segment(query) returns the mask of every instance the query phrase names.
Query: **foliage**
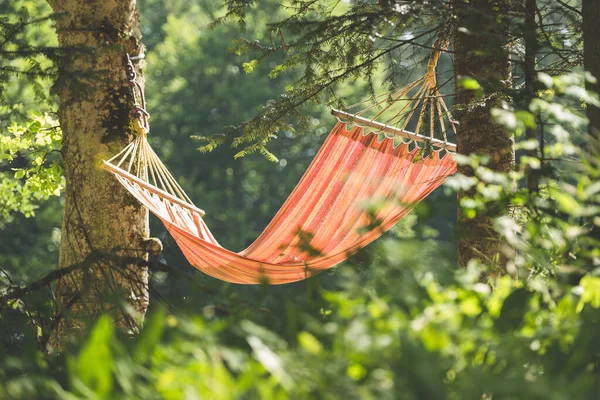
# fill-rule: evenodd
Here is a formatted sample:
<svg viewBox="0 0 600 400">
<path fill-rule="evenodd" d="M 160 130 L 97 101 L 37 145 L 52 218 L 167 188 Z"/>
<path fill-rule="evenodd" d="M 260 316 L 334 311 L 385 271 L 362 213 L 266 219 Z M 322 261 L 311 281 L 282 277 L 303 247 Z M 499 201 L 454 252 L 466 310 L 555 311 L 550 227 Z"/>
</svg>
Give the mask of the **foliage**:
<svg viewBox="0 0 600 400">
<path fill-rule="evenodd" d="M 34 278 L 54 267 L 57 259 L 57 243 L 62 215 L 58 193 L 63 184 L 58 149 L 60 145 L 60 131 L 54 114 L 55 100 L 48 92 L 56 74 L 57 40 L 50 7 L 44 0 L 15 0 L 0 3 L 0 129 L 0 269 L 17 282 Z"/>
<path fill-rule="evenodd" d="M 64 179 L 62 175 L 62 168 L 57 157 L 52 156 L 53 152 L 57 152 L 62 138 L 57 122 L 47 114 L 43 115 L 31 112 L 29 117 L 22 126 L 13 121 L 7 129 L 8 135 L 0 136 L 0 166 L 6 162 L 11 168 L 11 172 L 0 172 L 0 177 L 2 181 L 2 190 L 0 194 L 0 217 L 5 221 L 9 221 L 12 213 L 19 212 L 28 217 L 33 216 L 36 208 L 36 203 L 45 200 L 51 196 L 59 196 L 64 185 Z"/>
<path fill-rule="evenodd" d="M 339 84 L 343 82 L 354 84 L 358 81 L 366 81 L 371 92 L 374 96 L 374 85 L 378 80 L 374 75 L 383 74 L 385 84 L 390 90 L 396 88 L 414 68 L 418 63 L 427 57 L 427 53 L 419 51 L 420 47 L 428 48 L 438 34 L 447 30 L 446 15 L 447 5 L 442 1 L 421 2 L 417 1 L 407 1 L 400 4 L 387 4 L 383 6 L 373 1 L 342 2 L 336 1 L 313 1 L 295 0 L 281 5 L 283 15 L 280 19 L 269 24 L 269 41 L 242 39 L 235 42 L 232 50 L 239 54 L 253 54 L 256 58 L 245 64 L 245 70 L 252 72 L 257 64 L 274 54 L 281 54 L 284 59 L 272 66 L 269 76 L 274 78 L 287 71 L 302 71 L 300 79 L 287 87 L 284 93 L 268 105 L 260 114 L 245 122 L 243 135 L 234 138 L 234 144 L 239 145 L 249 143 L 244 152 L 260 151 L 275 133 L 289 126 L 287 121 L 291 118 L 297 121 L 299 131 L 306 130 L 309 122 L 300 111 L 303 105 L 315 103 L 342 108 L 347 99 L 339 96 Z M 255 1 L 228 1 L 228 11 L 212 25 L 216 26 L 230 19 L 235 19 L 243 29 L 247 26 L 247 9 L 255 5 Z M 210 145 L 219 145 L 218 140 L 213 138 Z"/>
<path fill-rule="evenodd" d="M 301 110 L 305 104 L 316 103 L 342 109 L 354 100 L 341 94 L 340 83 L 355 84 L 366 81 L 371 98 L 377 93 L 390 91 L 402 85 L 428 57 L 436 38 L 449 38 L 455 23 L 451 9 L 451 2 L 443 0 L 417 1 L 413 0 L 345 1 L 317 0 L 291 0 L 281 3 L 282 16 L 268 24 L 269 33 L 268 40 L 246 33 L 245 37 L 235 41 L 232 50 L 239 54 L 249 54 L 254 58 L 244 66 L 249 73 L 275 53 L 283 59 L 272 67 L 269 76 L 276 77 L 286 71 L 300 71 L 300 77 L 260 113 L 243 124 L 244 132 L 233 140 L 238 145 L 247 144 L 247 151 L 262 150 L 273 134 L 288 127 L 288 120 L 298 121 L 297 130 L 302 131 L 307 126 Z M 536 53 L 540 54 L 538 70 L 557 75 L 580 65 L 582 60 L 581 14 L 575 5 L 553 0 L 538 0 L 536 14 Z M 527 28 L 524 24 L 525 9 L 521 2 L 513 2 L 508 10 L 499 10 L 498 18 L 508 17 L 512 35 L 507 41 L 514 44 L 514 54 L 520 58 L 524 53 L 524 38 L 527 34 Z M 242 29 L 246 29 L 248 15 L 256 6 L 255 0 L 226 0 L 227 12 L 215 21 L 213 27 L 234 19 Z M 220 135 L 210 140 L 211 149 L 221 143 Z M 451 76 L 442 80 L 441 86 L 454 81 Z M 516 60 L 517 68 L 522 67 L 521 62 Z M 515 81 L 523 80 L 518 74 Z M 480 16 L 481 22 L 488 16 Z"/>
<path fill-rule="evenodd" d="M 523 284 L 508 276 L 495 279 L 491 287 L 478 281 L 480 271 L 475 267 L 455 274 L 449 262 L 432 269 L 435 252 L 415 253 L 420 242 L 388 240 L 381 245 L 388 251 L 375 268 L 366 273 L 348 268 L 338 271 L 345 276 L 343 286 L 334 291 L 320 289 L 315 297 L 298 302 L 285 300 L 289 313 L 279 334 L 265 328 L 260 314 L 243 312 L 223 318 L 206 311 L 202 317 L 189 318 L 165 314 L 163 309 L 156 310 L 137 339 L 117 338 L 108 318 L 98 320 L 87 341 L 68 352 L 65 358 L 44 360 L 34 353 L 22 358 L 8 357 L 3 362 L 0 390 L 4 398 L 28 398 L 35 396 L 54 398 L 254 398 L 355 398 L 412 399 L 479 398 L 482 393 L 493 393 L 495 398 L 551 399 L 593 398 L 599 389 L 596 378 L 598 355 L 594 334 L 600 322 L 599 304 L 596 294 L 600 278 L 585 276 L 579 286 L 548 286 L 537 279 Z M 427 270 L 421 269 L 420 262 L 430 266 Z"/>
<path fill-rule="evenodd" d="M 53 45 L 56 41 L 50 33 L 51 29 L 49 22 L 51 15 L 49 7 L 42 2 L 29 2 L 21 0 L 0 6 L 0 34 L 3 38 L 0 44 L 0 98 L 3 102 L 0 108 L 0 115 L 4 117 L 0 123 L 0 176 L 2 180 L 2 191 L 0 195 L 0 217 L 5 222 L 15 212 L 20 212 L 29 217 L 33 215 L 38 203 L 53 195 L 59 195 L 61 186 L 61 169 L 57 157 L 47 157 L 53 150 L 57 150 L 61 140 L 61 136 L 58 124 L 48 113 L 47 103 L 40 107 L 40 102 L 48 102 L 48 77 L 55 77 L 55 64 L 47 57 L 54 55 Z M 32 110 L 44 110 L 44 115 Z M 32 107 L 32 101 L 38 103 L 36 107 Z"/>
<path fill-rule="evenodd" d="M 14 105 L 16 98 L 29 103 L 32 99 L 39 103 L 48 100 L 48 90 L 49 78 L 56 77 L 56 65 L 52 61 L 58 56 L 56 46 L 57 41 L 52 28 L 51 21 L 52 16 L 50 7 L 44 2 L 38 1 L 17 0 L 0 4 L 0 35 L 2 39 L 0 43 L 0 99 Z M 0 115 L 7 116 L 5 109 Z M 23 92 L 18 93 L 19 89 Z"/>
<path fill-rule="evenodd" d="M 522 155 L 518 170 L 506 175 L 497 173 L 485 167 L 486 157 L 458 157 L 457 161 L 471 165 L 475 170 L 475 177 L 456 176 L 449 179 L 448 184 L 455 188 L 464 190 L 476 187 L 475 197 L 462 199 L 461 206 L 467 215 L 472 217 L 479 213 L 499 214 L 501 209 L 511 209 L 507 216 L 496 220 L 497 227 L 508 241 L 508 252 L 518 251 L 520 255 L 507 266 L 509 273 L 526 278 L 529 273 L 537 272 L 554 276 L 562 271 L 592 271 L 596 263 L 589 264 L 597 255 L 597 239 L 591 233 L 600 221 L 595 218 L 598 212 L 598 195 L 600 191 L 597 182 L 600 178 L 597 160 L 588 158 L 583 136 L 588 124 L 580 104 L 600 104 L 597 95 L 586 92 L 584 88 L 584 77 L 574 73 L 552 78 L 542 72 L 538 80 L 546 86 L 531 103 L 528 110 L 513 110 L 506 104 L 504 109 L 493 109 L 496 119 L 519 138 L 523 138 L 525 129 L 539 124 L 544 142 L 543 155 L 540 159 Z M 542 171 L 540 193 L 536 195 L 517 185 L 524 178 L 528 168 Z M 536 140 L 525 141 L 521 140 L 517 142 L 517 150 L 535 148 L 538 144 Z M 545 127 L 551 127 L 547 133 Z"/>
<path fill-rule="evenodd" d="M 139 338 L 120 337 L 106 317 L 97 322 L 87 338 L 60 358 L 45 359 L 37 352 L 3 358 L 0 392 L 6 398 L 46 397 L 51 398 L 314 398 L 440 399 L 479 398 L 486 393 L 498 399 L 592 399 L 598 393 L 597 368 L 600 358 L 594 335 L 600 327 L 600 279 L 596 274 L 599 242 L 585 226 L 598 223 L 598 171 L 587 167 L 599 160 L 563 164 L 546 159 L 540 196 L 515 188 L 513 179 L 489 172 L 484 165 L 475 165 L 477 193 L 472 210 L 480 212 L 493 203 L 518 206 L 523 211 L 496 221 L 511 247 L 509 274 L 481 282 L 484 265 L 473 263 L 465 270 L 458 270 L 443 245 L 409 218 L 407 229 L 383 240 L 335 271 L 337 282 L 315 286 L 310 279 L 299 296 L 287 291 L 273 301 L 273 290 L 265 287 L 244 305 L 238 296 L 236 309 L 205 306 L 198 315 L 155 309 Z M 572 100 L 597 101 L 581 89 L 582 78 L 574 74 L 555 78 L 540 77 L 547 87 L 527 110 L 497 110 L 497 117 L 508 129 L 521 130 L 535 116 L 555 127 L 546 155 L 587 159 L 570 140 L 586 122 Z M 459 176 L 448 187 L 467 182 Z"/>
<path fill-rule="evenodd" d="M 242 287 L 219 283 L 187 268 L 162 231 L 166 252 L 152 261 L 151 312 L 141 334 L 132 338 L 116 330 L 107 316 L 89 324 L 89 332 L 60 355 L 48 355 L 40 344 L 53 322 L 49 291 L 40 290 L 15 299 L 6 299 L 23 279 L 52 266 L 56 247 L 57 206 L 44 202 L 31 220 L 11 212 L 13 223 L 0 214 L 0 267 L 11 266 L 0 282 L 0 399 L 50 398 L 77 399 L 281 398 L 442 399 L 596 399 L 600 352 L 594 336 L 600 327 L 600 280 L 598 276 L 600 209 L 599 161 L 586 153 L 584 107 L 599 100 L 583 89 L 584 77 L 576 74 L 555 75 L 565 65 L 561 57 L 571 54 L 570 62 L 577 63 L 578 39 L 569 44 L 560 24 L 578 24 L 576 12 L 561 21 L 564 4 L 539 1 L 549 29 L 566 40 L 551 42 L 557 62 L 540 61 L 539 86 L 532 102 L 521 109 L 508 103 L 493 114 L 518 139 L 519 169 L 505 176 L 488 170 L 485 157 L 456 158 L 474 167 L 475 177 L 454 176 L 432 202 L 423 202 L 399 227 L 334 270 L 298 284 L 281 287 Z M 331 2 L 290 0 L 291 9 L 279 9 L 275 0 L 249 10 L 254 1 L 236 0 L 224 11 L 212 1 L 143 0 L 141 8 L 148 43 L 147 96 L 152 118 L 151 142 L 190 193 L 208 213 L 207 220 L 225 245 L 242 248 L 260 231 L 298 179 L 330 125 L 319 110 L 309 109 L 310 135 L 297 136 L 286 122 L 268 148 L 279 160 L 273 164 L 255 154 L 233 161 L 240 148 L 221 147 L 199 156 L 189 135 L 208 137 L 221 131 L 224 122 L 237 125 L 288 104 L 276 96 L 290 86 L 287 96 L 310 95 L 304 61 L 315 65 L 312 78 L 320 91 L 322 80 L 386 47 L 382 37 L 369 44 L 367 36 L 382 26 L 398 34 L 429 20 L 442 21 L 444 6 L 437 2 L 381 1 L 340 2 L 350 19 L 320 7 Z M 10 199 L 15 210 L 26 210 L 61 187 L 60 173 L 54 157 L 61 138 L 48 109 L 27 102 L 31 88 L 21 81 L 12 81 L 6 104 L 24 104 L 18 118 L 3 127 L 0 154 L 8 160 L 0 169 L 8 181 L 29 188 L 30 200 L 15 204 L 20 192 L 0 191 L 0 199 Z M 466 270 L 457 270 L 453 247 L 447 240 L 455 222 L 441 211 L 455 191 L 475 187 L 475 195 L 459 204 L 466 214 L 486 213 L 493 218 L 506 243 L 507 275 L 482 278 L 490 271 L 485 263 L 473 261 Z M 261 41 L 238 40 L 235 49 L 258 51 L 259 55 L 224 51 L 239 34 L 230 24 L 218 23 L 210 33 L 199 29 L 223 12 L 240 21 L 247 34 Z M 343 58 L 349 46 L 333 47 L 354 26 L 352 40 L 372 49 L 351 59 Z M 545 140 L 540 158 L 521 154 L 538 143 L 523 140 L 524 130 L 534 126 Z M 540 171 L 540 193 L 531 193 L 521 187 L 528 167 Z M 369 74 L 356 73 L 337 93 L 349 98 L 357 96 L 352 78 L 369 83 Z M 395 85 L 390 72 L 372 67 L 375 81 Z M 381 10 L 388 20 L 362 22 L 359 16 Z M 470 79 L 462 82 L 484 95 L 485 85 Z M 223 144 L 249 144 L 230 135 L 220 136 Z M 337 20 L 328 32 L 321 17 Z M 288 23 L 267 25 L 274 19 Z"/>
</svg>

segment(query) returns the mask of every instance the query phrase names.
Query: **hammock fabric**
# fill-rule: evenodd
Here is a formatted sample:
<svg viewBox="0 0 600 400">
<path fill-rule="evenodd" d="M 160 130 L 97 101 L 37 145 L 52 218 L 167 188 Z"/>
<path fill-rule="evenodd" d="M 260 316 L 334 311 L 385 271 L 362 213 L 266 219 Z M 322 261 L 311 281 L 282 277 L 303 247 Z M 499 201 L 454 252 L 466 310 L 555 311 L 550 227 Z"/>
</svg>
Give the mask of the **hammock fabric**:
<svg viewBox="0 0 600 400">
<path fill-rule="evenodd" d="M 356 125 L 348 130 L 346 123 L 339 120 L 327 138 L 297 186 L 270 223 L 252 245 L 237 254 L 219 245 L 203 220 L 204 212 L 195 206 L 159 159 L 148 143 L 145 134 L 141 134 L 126 148 L 110 160 L 104 162 L 104 167 L 113 173 L 125 188 L 161 220 L 177 243 L 190 263 L 199 270 L 217 279 L 238 284 L 283 284 L 301 280 L 338 264 L 354 252 L 372 242 L 392 227 L 457 169 L 451 153 L 442 157 L 439 150 L 427 150 L 430 154 L 423 158 L 423 149 L 389 136 L 393 133 L 414 139 L 423 138 L 417 133 L 425 112 L 420 109 L 416 133 L 394 128 L 381 129 L 388 134 L 367 132 L 366 128 Z M 453 125 L 446 108 L 446 115 L 435 114 L 443 102 L 439 96 L 435 97 L 435 103 L 422 98 L 435 91 L 435 77 L 429 74 L 395 97 L 388 95 L 388 99 L 396 101 L 421 83 L 416 98 L 407 102 L 410 115 L 425 104 L 429 104 L 431 127 L 437 122 L 443 126 L 444 116 Z M 451 145 L 444 142 L 436 147 L 448 149 Z M 357 114 L 339 113 L 351 119 Z M 371 120 L 371 127 L 382 125 Z"/>
</svg>

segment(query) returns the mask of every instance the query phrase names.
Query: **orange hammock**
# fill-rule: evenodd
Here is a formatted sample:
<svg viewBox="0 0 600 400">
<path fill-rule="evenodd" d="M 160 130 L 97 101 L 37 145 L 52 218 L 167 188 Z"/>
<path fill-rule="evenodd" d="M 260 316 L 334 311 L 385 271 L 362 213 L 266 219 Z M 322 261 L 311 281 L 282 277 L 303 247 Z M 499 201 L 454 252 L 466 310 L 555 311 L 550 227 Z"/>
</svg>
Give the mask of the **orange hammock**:
<svg viewBox="0 0 600 400">
<path fill-rule="evenodd" d="M 282 284 L 298 281 L 336 265 L 389 230 L 450 175 L 457 170 L 452 154 L 440 155 L 440 151 L 452 152 L 456 146 L 446 142 L 445 119 L 454 130 L 454 124 L 435 85 L 432 62 L 426 76 L 377 102 L 378 116 L 387 115 L 386 125 L 351 113 L 334 110 L 333 114 L 371 128 L 375 133 L 369 133 L 365 127 L 357 125 L 348 130 L 346 123 L 338 121 L 295 189 L 257 240 L 242 252 L 235 253 L 220 246 L 203 220 L 204 212 L 195 206 L 152 150 L 143 134 L 110 160 L 104 162 L 104 168 L 112 172 L 125 188 L 161 220 L 180 247 L 189 262 L 199 270 L 217 279 L 238 284 Z M 415 133 L 405 129 L 413 115 L 417 116 Z M 436 124 L 442 128 L 444 140 L 434 139 L 433 134 Z M 419 127 L 429 124 L 430 137 L 418 135 Z M 403 107 L 399 112 L 385 114 L 396 103 Z M 427 141 L 427 150 L 417 147 L 416 141 Z M 401 129 L 390 124 L 401 120 Z M 404 98 L 412 91 L 416 92 L 413 98 Z M 375 200 L 378 207 L 372 207 Z"/>
</svg>

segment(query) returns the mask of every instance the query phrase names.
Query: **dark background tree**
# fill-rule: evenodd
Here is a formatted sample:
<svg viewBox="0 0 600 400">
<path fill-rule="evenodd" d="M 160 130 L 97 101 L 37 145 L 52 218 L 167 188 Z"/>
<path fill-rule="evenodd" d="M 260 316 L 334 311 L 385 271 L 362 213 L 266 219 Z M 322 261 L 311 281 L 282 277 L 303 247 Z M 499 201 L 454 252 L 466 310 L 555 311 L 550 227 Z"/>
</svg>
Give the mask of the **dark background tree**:
<svg viewBox="0 0 600 400">
<path fill-rule="evenodd" d="M 468 2 L 458 0 L 453 3 L 457 18 L 454 33 L 454 58 L 456 81 L 456 98 L 457 108 L 455 115 L 459 123 L 457 135 L 457 152 L 466 156 L 477 155 L 487 158 L 486 167 L 493 171 L 507 173 L 515 168 L 514 140 L 501 125 L 494 120 L 491 112 L 493 108 L 501 108 L 504 103 L 511 103 L 507 90 L 511 87 L 511 66 L 509 59 L 510 1 L 480 0 Z M 458 237 L 458 264 L 464 267 L 471 259 L 478 259 L 502 271 L 506 262 L 506 258 L 501 258 L 501 239 L 492 225 L 492 216 L 499 216 L 499 210 L 489 209 L 484 211 L 464 210 L 459 208 L 457 229 Z M 468 177 L 474 177 L 475 171 L 471 165 L 459 164 L 458 172 Z M 458 194 L 459 203 L 473 197 L 475 188 Z"/>
<path fill-rule="evenodd" d="M 582 3 L 584 50 L 584 59 L 583 64 L 586 71 L 590 73 L 595 80 L 594 82 L 590 81 L 586 82 L 586 88 L 591 91 L 598 93 L 600 92 L 600 82 L 598 79 L 600 76 L 600 44 L 597 39 L 600 35 L 600 28 L 597 23 L 600 13 L 600 3 L 588 0 L 583 0 Z M 590 121 L 588 126 L 589 144 L 591 151 L 596 154 L 598 153 L 600 133 L 600 108 L 594 105 L 589 105 L 587 109 L 587 115 Z"/>
</svg>

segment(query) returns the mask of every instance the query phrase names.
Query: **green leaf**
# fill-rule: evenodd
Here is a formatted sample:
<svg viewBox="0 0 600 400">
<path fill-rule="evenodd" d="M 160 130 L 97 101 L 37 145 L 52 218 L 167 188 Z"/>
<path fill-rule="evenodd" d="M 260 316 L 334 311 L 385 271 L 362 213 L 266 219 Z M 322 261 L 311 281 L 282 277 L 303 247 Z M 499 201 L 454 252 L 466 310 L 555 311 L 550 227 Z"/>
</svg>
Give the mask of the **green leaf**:
<svg viewBox="0 0 600 400">
<path fill-rule="evenodd" d="M 496 325 L 499 330 L 503 332 L 508 332 L 516 330 L 520 326 L 522 322 L 528 307 L 528 302 L 531 294 L 523 288 L 518 288 L 511 293 L 505 300 L 503 303 L 498 320 Z"/>
<path fill-rule="evenodd" d="M 308 332 L 303 331 L 298 334 L 298 342 L 303 349 L 312 354 L 319 354 L 322 352 L 323 348 L 321 344 L 316 337 Z"/>
<path fill-rule="evenodd" d="M 153 313 L 151 317 L 146 323 L 142 331 L 134 350 L 132 359 L 136 363 L 144 362 L 152 352 L 157 344 L 158 344 L 164 330 L 166 318 L 166 311 L 164 307 L 161 307 Z"/>
<path fill-rule="evenodd" d="M 367 371 L 363 365 L 356 363 L 352 363 L 354 364 L 349 365 L 346 372 L 348 376 L 352 379 L 356 381 L 360 380 L 366 376 L 367 372 Z"/>
<path fill-rule="evenodd" d="M 74 387 L 79 387 L 82 392 L 88 389 L 98 397 L 105 397 L 111 392 L 113 384 L 112 370 L 113 360 L 110 344 L 114 334 L 114 330 L 112 322 L 108 316 L 104 315 L 99 320 L 91 333 L 89 340 L 80 352 L 77 358 L 69 360 L 69 372 L 72 378 Z"/>
<path fill-rule="evenodd" d="M 553 84 L 553 78 L 549 75 L 545 73 L 539 73 L 537 77 L 538 77 L 538 81 L 548 88 L 552 88 Z"/>
<path fill-rule="evenodd" d="M 461 85 L 464 89 L 469 90 L 477 90 L 481 89 L 481 86 L 478 81 L 472 78 L 459 77 L 458 81 L 459 85 Z"/>
<path fill-rule="evenodd" d="M 243 63 L 243 68 L 246 73 L 250 73 L 254 71 L 255 68 L 258 64 L 258 60 L 255 59 L 251 61 L 246 63 Z"/>
<path fill-rule="evenodd" d="M 36 133 L 39 132 L 42 126 L 42 124 L 38 121 L 34 121 L 28 126 L 28 130 L 32 133 Z"/>
<path fill-rule="evenodd" d="M 474 317 L 480 314 L 482 310 L 479 300 L 476 296 L 472 295 L 461 301 L 460 305 L 460 309 L 462 313 L 470 317 Z"/>
<path fill-rule="evenodd" d="M 277 77 L 283 72 L 287 69 L 285 65 L 278 65 L 269 73 L 269 77 L 271 78 L 275 78 Z"/>
<path fill-rule="evenodd" d="M 579 284 L 583 291 L 579 302 L 577 306 L 577 312 L 581 312 L 585 304 L 589 304 L 595 308 L 600 308 L 600 278 L 589 275 L 585 275 L 581 280 Z"/>
<path fill-rule="evenodd" d="M 575 198 L 563 191 L 557 188 L 549 188 L 548 191 L 550 195 L 554 199 L 561 210 L 562 211 L 567 213 L 571 213 L 575 212 L 580 209 L 579 203 Z"/>
</svg>

